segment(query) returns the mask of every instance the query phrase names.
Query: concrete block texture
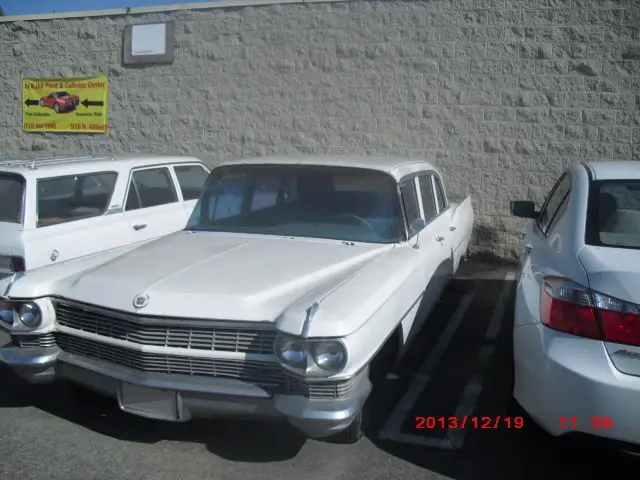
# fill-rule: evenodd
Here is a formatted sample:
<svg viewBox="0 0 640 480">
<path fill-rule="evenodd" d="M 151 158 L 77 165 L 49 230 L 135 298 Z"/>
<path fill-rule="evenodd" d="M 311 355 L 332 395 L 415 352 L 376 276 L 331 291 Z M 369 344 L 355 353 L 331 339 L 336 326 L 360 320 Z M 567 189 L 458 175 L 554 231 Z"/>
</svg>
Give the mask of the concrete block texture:
<svg viewBox="0 0 640 480">
<path fill-rule="evenodd" d="M 442 170 L 451 198 L 473 195 L 478 223 L 471 248 L 505 257 L 514 256 L 521 222 L 509 216 L 509 200 L 526 198 L 541 202 L 562 170 L 572 163 L 585 160 L 640 159 L 640 2 L 633 0 L 539 0 L 353 1 L 331 3 L 266 5 L 119 16 L 9 22 L 0 24 L 0 148 L 3 156 L 33 156 L 112 151 L 194 154 L 213 166 L 221 160 L 245 156 L 298 153 L 402 155 L 427 158 Z M 21 78 L 27 77 L 100 75 L 110 76 L 109 129 L 106 134 L 34 134 L 21 131 Z M 122 37 L 125 24 L 171 19 L 176 21 L 175 60 L 172 66 L 122 67 Z"/>
</svg>

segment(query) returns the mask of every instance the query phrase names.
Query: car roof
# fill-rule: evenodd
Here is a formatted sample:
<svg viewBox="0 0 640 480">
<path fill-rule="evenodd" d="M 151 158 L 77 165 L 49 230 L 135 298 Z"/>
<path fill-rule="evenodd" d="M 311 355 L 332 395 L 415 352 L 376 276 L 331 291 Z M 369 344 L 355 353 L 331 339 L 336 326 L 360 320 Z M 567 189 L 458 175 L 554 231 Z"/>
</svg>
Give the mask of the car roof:
<svg viewBox="0 0 640 480">
<path fill-rule="evenodd" d="M 18 173 L 26 177 L 37 177 L 35 178 L 90 173 L 96 171 L 121 171 L 141 167 L 172 163 L 186 163 L 203 162 L 195 157 L 163 154 L 125 153 L 78 155 L 59 157 L 48 157 L 32 159 L 22 159 L 10 158 L 0 159 L 0 172 L 9 172 Z"/>
<path fill-rule="evenodd" d="M 586 162 L 582 164 L 591 172 L 593 180 L 611 180 L 634 179 L 640 179 L 640 161 L 628 160 L 630 161 L 598 161 Z"/>
<path fill-rule="evenodd" d="M 434 165 L 425 160 L 414 158 L 406 158 L 390 156 L 369 156 L 344 154 L 346 155 L 294 155 L 253 157 L 227 161 L 215 166 L 263 164 L 275 164 L 321 166 L 348 167 L 375 170 L 388 173 L 398 179 L 405 175 L 419 171 L 430 170 L 438 171 Z"/>
</svg>

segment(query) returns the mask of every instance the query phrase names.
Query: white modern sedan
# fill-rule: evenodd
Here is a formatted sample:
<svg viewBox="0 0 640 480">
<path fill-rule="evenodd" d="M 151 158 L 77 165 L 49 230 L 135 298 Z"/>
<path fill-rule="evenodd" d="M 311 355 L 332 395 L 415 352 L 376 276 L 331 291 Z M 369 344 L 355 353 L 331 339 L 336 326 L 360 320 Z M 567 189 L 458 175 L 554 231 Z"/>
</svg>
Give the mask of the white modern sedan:
<svg viewBox="0 0 640 480">
<path fill-rule="evenodd" d="M 559 177 L 539 212 L 531 201 L 511 202 L 512 215 L 530 219 L 521 236 L 521 273 L 517 287 L 513 336 L 514 344 L 514 399 L 544 430 L 556 437 L 570 432 L 594 435 L 615 441 L 614 445 L 623 449 L 640 444 L 640 259 L 640 161 L 608 161 L 572 165 Z"/>
</svg>

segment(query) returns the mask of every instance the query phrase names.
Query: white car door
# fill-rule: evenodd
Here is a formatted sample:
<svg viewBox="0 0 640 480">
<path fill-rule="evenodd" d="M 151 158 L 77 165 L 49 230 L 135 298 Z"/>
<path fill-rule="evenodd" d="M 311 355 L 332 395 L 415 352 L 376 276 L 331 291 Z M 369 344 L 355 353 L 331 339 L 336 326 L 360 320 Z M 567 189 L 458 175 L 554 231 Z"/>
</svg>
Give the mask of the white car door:
<svg viewBox="0 0 640 480">
<path fill-rule="evenodd" d="M 87 174 L 37 179 L 36 204 L 37 214 L 34 228 L 24 230 L 22 238 L 24 243 L 26 268 L 32 269 L 105 251 L 128 244 L 131 240 L 128 226 L 122 214 L 108 212 L 109 205 L 114 189 L 118 173 L 106 171 Z"/>
<path fill-rule="evenodd" d="M 187 221 L 187 215 L 173 180 L 169 166 L 156 166 L 136 169 L 132 172 L 126 196 L 124 215 L 128 223 L 133 236 L 133 243 L 143 242 L 175 232 L 184 228 Z"/>
<path fill-rule="evenodd" d="M 539 317 L 539 302 L 542 285 L 542 278 L 546 275 L 566 275 L 556 269 L 563 263 L 560 257 L 566 256 L 568 252 L 558 247 L 562 244 L 560 236 L 551 234 L 560 220 L 567 206 L 571 191 L 571 180 L 569 174 L 563 173 L 550 192 L 536 220 L 528 224 L 523 235 L 520 254 L 521 276 L 518 287 L 522 294 L 516 295 L 516 310 L 530 313 L 526 315 L 515 314 L 516 321 L 523 319 L 531 320 Z"/>
<path fill-rule="evenodd" d="M 171 166 L 175 176 L 175 180 L 179 186 L 183 204 L 188 219 L 190 217 L 202 191 L 202 189 L 210 173 L 202 164 L 180 164 Z"/>
<path fill-rule="evenodd" d="M 421 327 L 436 301 L 441 284 L 438 278 L 438 269 L 443 260 L 443 254 L 445 250 L 439 229 L 440 222 L 436 219 L 437 213 L 434 209 L 435 203 L 432 190 L 430 202 L 428 191 L 424 193 L 427 205 L 426 212 L 424 207 L 423 193 L 420 188 L 420 178 L 416 176 L 402 183 L 401 188 L 404 209 L 408 225 L 411 225 L 408 244 L 415 250 L 415 267 L 410 278 L 405 286 L 405 303 L 412 305 L 410 311 L 403 317 L 402 326 L 405 348 L 411 342 Z"/>
</svg>

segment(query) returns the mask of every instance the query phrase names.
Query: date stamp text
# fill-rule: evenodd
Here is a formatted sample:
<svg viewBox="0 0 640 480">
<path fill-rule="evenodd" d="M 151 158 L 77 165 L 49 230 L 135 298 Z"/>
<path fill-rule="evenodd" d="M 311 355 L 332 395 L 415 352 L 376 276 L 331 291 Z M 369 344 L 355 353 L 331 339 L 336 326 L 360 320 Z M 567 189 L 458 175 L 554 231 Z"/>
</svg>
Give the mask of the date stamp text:
<svg viewBox="0 0 640 480">
<path fill-rule="evenodd" d="M 520 429 L 524 427 L 524 418 L 520 416 L 468 416 L 451 416 L 447 417 L 427 416 L 416 416 L 414 427 L 416 429 L 440 430 L 447 429 L 480 429 L 484 430 L 504 428 L 509 429 Z"/>
</svg>

